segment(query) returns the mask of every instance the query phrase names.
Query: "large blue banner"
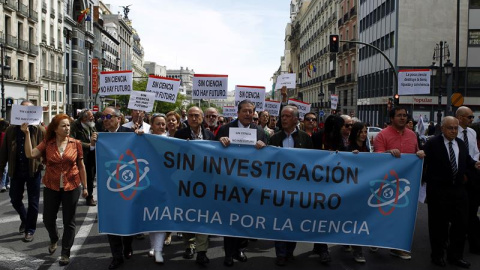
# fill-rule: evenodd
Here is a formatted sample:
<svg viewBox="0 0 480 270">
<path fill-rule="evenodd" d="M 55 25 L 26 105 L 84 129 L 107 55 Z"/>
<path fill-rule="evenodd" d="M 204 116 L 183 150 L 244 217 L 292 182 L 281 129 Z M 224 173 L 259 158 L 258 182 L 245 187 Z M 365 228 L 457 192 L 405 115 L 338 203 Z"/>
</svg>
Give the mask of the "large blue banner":
<svg viewBox="0 0 480 270">
<path fill-rule="evenodd" d="M 269 146 L 259 150 L 251 146 L 234 145 L 224 148 L 219 142 L 203 141 L 188 141 L 146 134 L 140 136 L 132 133 L 100 133 L 96 148 L 99 227 L 101 233 L 124 235 L 155 231 L 178 231 L 279 240 L 364 245 L 410 250 L 414 229 L 422 168 L 422 161 L 414 155 L 404 153 L 400 159 L 387 154 L 336 152 L 300 149 L 286 149 Z"/>
</svg>

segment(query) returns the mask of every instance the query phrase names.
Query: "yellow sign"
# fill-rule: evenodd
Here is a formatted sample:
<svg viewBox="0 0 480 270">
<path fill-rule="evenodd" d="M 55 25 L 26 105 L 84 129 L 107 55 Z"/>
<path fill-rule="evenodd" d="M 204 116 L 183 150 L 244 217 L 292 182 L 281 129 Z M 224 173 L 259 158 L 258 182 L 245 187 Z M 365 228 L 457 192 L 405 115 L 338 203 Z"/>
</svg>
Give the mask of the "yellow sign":
<svg viewBox="0 0 480 270">
<path fill-rule="evenodd" d="M 462 106 L 464 103 L 464 98 L 462 94 L 460 93 L 453 93 L 451 97 L 451 102 L 453 106 L 458 107 Z"/>
</svg>

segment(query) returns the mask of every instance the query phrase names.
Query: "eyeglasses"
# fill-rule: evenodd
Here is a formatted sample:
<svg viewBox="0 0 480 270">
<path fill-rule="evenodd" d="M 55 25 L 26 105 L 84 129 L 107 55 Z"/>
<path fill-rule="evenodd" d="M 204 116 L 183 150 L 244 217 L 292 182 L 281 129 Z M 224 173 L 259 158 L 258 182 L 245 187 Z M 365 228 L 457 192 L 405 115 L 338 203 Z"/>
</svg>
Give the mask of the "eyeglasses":
<svg viewBox="0 0 480 270">
<path fill-rule="evenodd" d="M 309 117 L 305 118 L 305 121 L 308 121 L 313 122 L 317 120 L 316 118 L 307 118 Z"/>
<path fill-rule="evenodd" d="M 206 115 L 206 118 L 216 118 L 219 116 L 215 115 Z"/>
<path fill-rule="evenodd" d="M 347 128 L 351 128 L 352 126 L 352 124 L 345 124 L 344 126 Z"/>
<path fill-rule="evenodd" d="M 105 119 L 109 120 L 113 117 L 117 117 L 115 115 L 109 114 L 105 114 L 107 115 L 102 115 L 101 118 L 102 120 L 106 120 Z"/>
<path fill-rule="evenodd" d="M 473 119 L 476 117 L 472 115 L 468 115 L 470 116 L 463 116 L 469 119 Z"/>
<path fill-rule="evenodd" d="M 254 121 L 258 121 L 259 118 L 253 118 Z"/>
</svg>

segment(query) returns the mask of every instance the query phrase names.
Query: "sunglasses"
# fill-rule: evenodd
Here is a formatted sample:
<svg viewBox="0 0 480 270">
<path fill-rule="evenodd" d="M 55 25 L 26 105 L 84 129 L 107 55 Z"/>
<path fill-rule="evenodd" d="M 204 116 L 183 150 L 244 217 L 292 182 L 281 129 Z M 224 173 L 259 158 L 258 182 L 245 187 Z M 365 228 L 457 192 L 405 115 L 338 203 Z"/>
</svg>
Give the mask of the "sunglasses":
<svg viewBox="0 0 480 270">
<path fill-rule="evenodd" d="M 308 121 L 313 122 L 317 120 L 316 118 L 305 118 L 305 121 Z"/>
<path fill-rule="evenodd" d="M 253 118 L 254 121 L 258 121 L 259 118 Z"/>
<path fill-rule="evenodd" d="M 348 128 L 352 127 L 352 124 L 345 124 L 345 127 Z"/>
<path fill-rule="evenodd" d="M 468 116 L 464 116 L 467 117 L 469 119 L 473 119 L 476 117 L 472 115 Z"/>
<path fill-rule="evenodd" d="M 106 120 L 105 119 L 109 120 L 113 117 L 117 117 L 115 115 L 109 114 L 105 114 L 107 115 L 102 115 L 101 118 L 102 120 Z"/>
<path fill-rule="evenodd" d="M 216 118 L 219 116 L 215 115 L 207 115 L 206 118 Z"/>
</svg>

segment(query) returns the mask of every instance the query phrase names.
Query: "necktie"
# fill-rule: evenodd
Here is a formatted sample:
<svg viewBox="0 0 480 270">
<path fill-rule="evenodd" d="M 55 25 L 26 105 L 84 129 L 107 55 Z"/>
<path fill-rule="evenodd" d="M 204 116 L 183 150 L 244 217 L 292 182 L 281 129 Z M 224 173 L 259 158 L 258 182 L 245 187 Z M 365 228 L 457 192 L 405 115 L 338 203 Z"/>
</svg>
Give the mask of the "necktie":
<svg viewBox="0 0 480 270">
<path fill-rule="evenodd" d="M 457 167 L 455 154 L 452 146 L 452 142 L 450 140 L 449 145 L 449 154 L 451 166 L 452 168 L 453 180 L 455 180 L 457 172 L 458 172 L 458 168 Z"/>
<path fill-rule="evenodd" d="M 466 146 L 467 150 L 469 149 L 469 143 L 467 134 L 467 130 L 465 128 L 463 131 L 463 140 Z"/>
</svg>

